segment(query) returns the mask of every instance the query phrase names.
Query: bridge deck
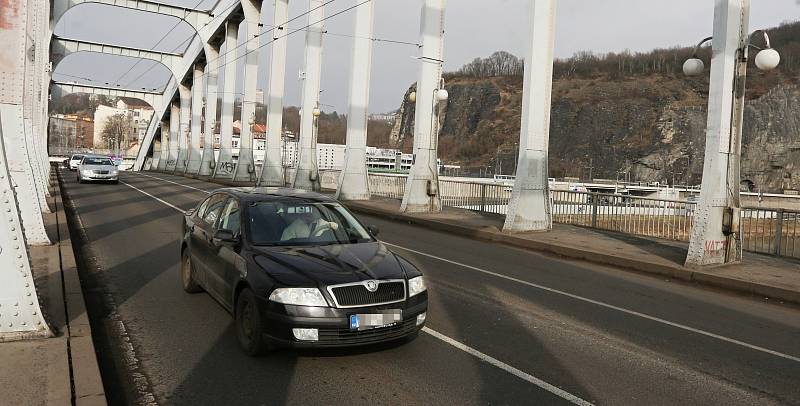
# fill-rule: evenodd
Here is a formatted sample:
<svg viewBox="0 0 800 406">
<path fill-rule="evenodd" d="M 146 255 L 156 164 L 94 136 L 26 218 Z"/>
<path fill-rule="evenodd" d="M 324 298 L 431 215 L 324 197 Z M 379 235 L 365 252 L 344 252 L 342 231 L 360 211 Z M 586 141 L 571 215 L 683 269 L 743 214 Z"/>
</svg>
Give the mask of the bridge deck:
<svg viewBox="0 0 800 406">
<path fill-rule="evenodd" d="M 119 395 L 130 401 L 153 396 L 157 402 L 175 404 L 548 404 L 568 401 L 553 394 L 554 388 L 597 404 L 763 404 L 800 402 L 800 310 L 704 289 L 697 286 L 612 269 L 434 231 L 361 214 L 363 222 L 380 226 L 382 239 L 396 252 L 420 264 L 426 272 L 430 297 L 428 332 L 408 345 L 349 351 L 280 352 L 258 359 L 248 358 L 238 349 L 231 316 L 207 295 L 188 295 L 181 291 L 178 272 L 180 211 L 194 206 L 215 184 L 163 174 L 125 173 L 120 185 L 64 185 L 85 231 L 93 265 L 83 277 L 93 298 L 89 304 L 95 322 L 103 328 L 108 341 L 101 345 L 105 368 L 115 368 Z"/>
</svg>

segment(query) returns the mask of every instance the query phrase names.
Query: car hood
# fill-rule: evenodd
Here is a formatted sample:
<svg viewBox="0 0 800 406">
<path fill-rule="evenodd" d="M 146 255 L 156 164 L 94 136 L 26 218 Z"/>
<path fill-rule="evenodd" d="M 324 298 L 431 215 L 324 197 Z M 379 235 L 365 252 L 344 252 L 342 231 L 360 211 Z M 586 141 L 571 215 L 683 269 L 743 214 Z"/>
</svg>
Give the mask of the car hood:
<svg viewBox="0 0 800 406">
<path fill-rule="evenodd" d="M 386 246 L 379 242 L 353 244 L 331 245 L 308 247 L 256 247 L 255 260 L 261 267 L 280 283 L 288 286 L 318 284 L 325 286 L 374 279 L 405 279 L 405 271 L 396 257 Z"/>
</svg>

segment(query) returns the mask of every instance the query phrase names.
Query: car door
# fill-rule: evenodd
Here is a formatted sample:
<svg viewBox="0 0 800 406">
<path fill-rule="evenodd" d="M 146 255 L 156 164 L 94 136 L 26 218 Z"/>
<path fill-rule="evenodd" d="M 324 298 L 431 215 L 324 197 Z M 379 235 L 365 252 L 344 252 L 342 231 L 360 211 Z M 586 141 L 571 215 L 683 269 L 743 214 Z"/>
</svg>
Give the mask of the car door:
<svg viewBox="0 0 800 406">
<path fill-rule="evenodd" d="M 226 306 L 233 307 L 231 302 L 234 287 L 240 276 L 240 269 L 244 263 L 240 255 L 241 249 L 241 210 L 239 200 L 235 197 L 231 197 L 226 202 L 214 231 L 227 230 L 239 239 L 238 243 L 225 242 L 212 239 L 208 259 L 213 278 L 218 279 L 221 288 L 219 298 Z"/>
<path fill-rule="evenodd" d="M 199 258 L 198 254 L 203 243 L 200 238 L 201 234 L 197 228 L 203 220 L 204 215 L 213 196 L 209 196 L 201 202 L 197 209 L 193 213 L 191 217 L 187 219 L 185 241 L 188 245 L 188 254 L 195 270 L 195 276 L 200 284 L 205 286 L 206 282 L 205 277 L 205 266 Z"/>
<path fill-rule="evenodd" d="M 201 278 L 207 290 L 212 294 L 221 291 L 220 281 L 214 277 L 215 273 L 209 260 L 212 243 L 214 228 L 228 196 L 224 193 L 218 193 L 211 196 L 208 200 L 208 204 L 202 217 L 196 224 L 192 232 L 192 248 L 194 256 L 194 262 L 197 266 L 195 271 L 202 272 Z"/>
</svg>

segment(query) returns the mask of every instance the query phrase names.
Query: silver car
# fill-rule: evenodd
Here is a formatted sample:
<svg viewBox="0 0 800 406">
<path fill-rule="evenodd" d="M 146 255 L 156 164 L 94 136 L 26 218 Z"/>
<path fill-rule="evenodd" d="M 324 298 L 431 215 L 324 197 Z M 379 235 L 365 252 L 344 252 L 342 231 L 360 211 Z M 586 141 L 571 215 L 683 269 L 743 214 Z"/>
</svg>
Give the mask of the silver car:
<svg viewBox="0 0 800 406">
<path fill-rule="evenodd" d="M 84 156 L 77 168 L 77 182 L 82 183 L 88 181 L 109 181 L 117 184 L 119 180 L 118 169 L 110 158 L 102 156 Z"/>
<path fill-rule="evenodd" d="M 73 154 L 70 158 L 68 164 L 70 170 L 72 171 L 76 171 L 78 166 L 83 158 L 85 156 L 81 154 Z"/>
</svg>

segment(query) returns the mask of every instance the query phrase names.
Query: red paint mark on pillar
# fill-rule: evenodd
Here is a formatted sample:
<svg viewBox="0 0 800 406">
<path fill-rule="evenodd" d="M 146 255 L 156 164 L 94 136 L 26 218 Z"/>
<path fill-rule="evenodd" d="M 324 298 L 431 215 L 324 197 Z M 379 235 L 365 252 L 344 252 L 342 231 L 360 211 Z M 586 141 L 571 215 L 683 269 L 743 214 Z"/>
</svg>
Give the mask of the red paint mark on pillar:
<svg viewBox="0 0 800 406">
<path fill-rule="evenodd" d="M 709 240 L 704 242 L 704 247 L 705 255 L 714 257 L 723 256 L 724 254 L 727 241 L 725 240 Z"/>
<path fill-rule="evenodd" d="M 17 20 L 19 16 L 20 0 L 0 0 L 0 29 L 11 29 L 16 26 L 20 25 Z"/>
</svg>

